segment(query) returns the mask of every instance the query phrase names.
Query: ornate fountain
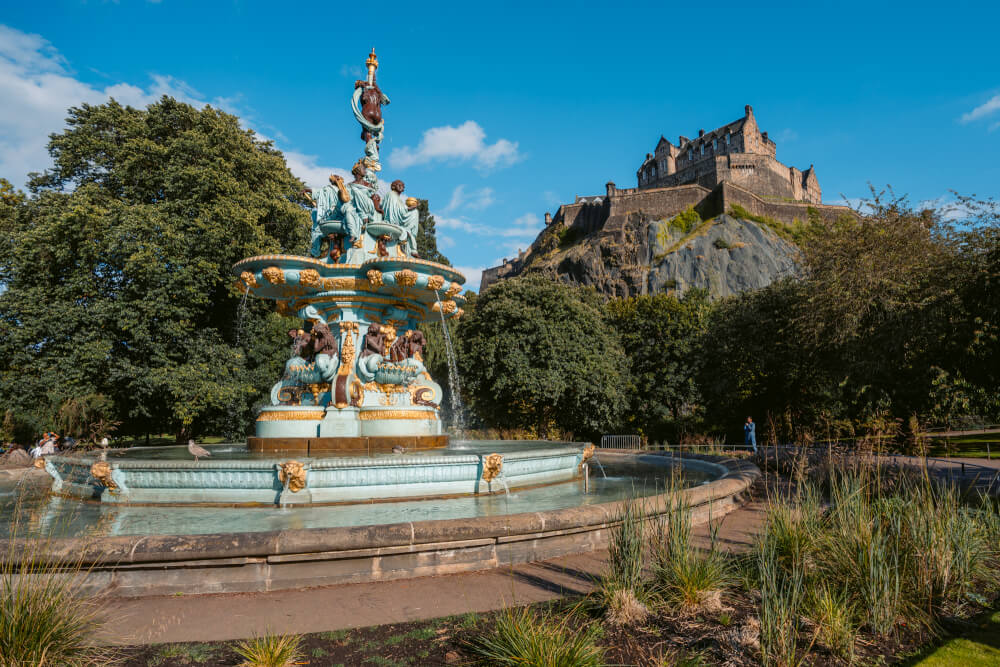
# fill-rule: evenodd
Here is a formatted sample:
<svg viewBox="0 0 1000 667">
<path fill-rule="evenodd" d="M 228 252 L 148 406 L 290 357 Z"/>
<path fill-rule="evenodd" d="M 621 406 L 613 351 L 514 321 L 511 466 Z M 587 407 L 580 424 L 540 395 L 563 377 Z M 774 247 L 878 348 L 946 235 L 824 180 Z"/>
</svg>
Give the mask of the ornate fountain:
<svg viewBox="0 0 1000 667">
<path fill-rule="evenodd" d="M 332 174 L 323 189 L 306 192 L 313 205 L 309 256 L 268 255 L 244 259 L 232 268 L 245 295 L 274 300 L 279 312 L 302 319 L 303 327 L 289 331 L 293 353 L 270 392 L 270 402 L 259 410 L 246 451 L 222 452 L 200 461 L 187 459 L 185 450 L 165 459 L 157 452 L 136 450 L 98 460 L 85 456 L 55 456 L 46 458 L 53 493 L 113 503 L 187 504 L 293 504 L 332 503 L 490 493 L 511 488 L 551 484 L 576 479 L 594 448 L 572 443 L 450 443 L 439 418 L 442 390 L 422 363 L 425 338 L 418 325 L 430 318 L 453 319 L 462 316 L 462 275 L 450 267 L 417 256 L 418 200 L 403 196 L 405 185 L 398 179 L 383 187 L 379 148 L 385 130 L 381 107 L 390 102 L 376 83 L 377 59 L 373 49 L 367 60 L 368 78 L 356 82 L 350 107 L 361 128 L 365 154 L 353 165 L 351 182 Z"/>
<path fill-rule="evenodd" d="M 309 329 L 289 331 L 295 353 L 286 363 L 284 374 L 271 390 L 271 405 L 260 410 L 249 446 L 252 451 L 289 451 L 314 454 L 342 451 L 374 453 L 401 447 L 409 449 L 439 448 L 447 445 L 438 414 L 443 391 L 426 370 L 422 359 L 425 337 L 417 326 L 430 317 L 459 318 L 462 314 L 461 285 L 465 278 L 451 267 L 422 259 L 417 255 L 418 199 L 403 196 L 405 185 L 400 179 L 383 188 L 379 148 L 385 130 L 381 107 L 389 102 L 375 81 L 378 61 L 373 49 L 367 60 L 368 79 L 357 81 L 350 104 L 365 143 L 364 154 L 353 166 L 351 183 L 334 174 L 321 190 L 306 192 L 313 205 L 310 257 L 270 255 L 244 259 L 234 267 L 241 289 L 260 298 L 273 299 L 281 313 L 302 318 Z"/>
</svg>

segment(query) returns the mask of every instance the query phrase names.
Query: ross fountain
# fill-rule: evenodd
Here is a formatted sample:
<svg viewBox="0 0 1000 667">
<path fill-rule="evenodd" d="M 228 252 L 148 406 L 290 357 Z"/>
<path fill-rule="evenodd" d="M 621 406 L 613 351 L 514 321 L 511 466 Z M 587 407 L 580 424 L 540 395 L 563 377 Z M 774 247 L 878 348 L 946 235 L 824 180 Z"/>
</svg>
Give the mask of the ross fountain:
<svg viewBox="0 0 1000 667">
<path fill-rule="evenodd" d="M 331 174 L 328 185 L 306 194 L 313 205 L 309 256 L 267 255 L 243 259 L 233 267 L 242 296 L 273 300 L 281 313 L 303 320 L 302 328 L 288 331 L 294 349 L 270 395 L 270 404 L 260 409 L 248 447 L 251 458 L 214 457 L 197 462 L 123 458 L 91 463 L 80 457 L 50 457 L 46 463 L 57 493 L 116 503 L 245 503 L 308 504 L 493 492 L 483 481 L 484 457 L 499 456 L 504 487 L 556 483 L 577 478 L 583 445 L 550 443 L 503 449 L 450 448 L 439 417 L 443 391 L 423 363 L 425 336 L 417 326 L 430 318 L 440 318 L 444 332 L 456 432 L 462 431 L 461 396 L 448 322 L 463 316 L 462 275 L 451 267 L 420 258 L 417 253 L 418 200 L 403 196 L 405 185 L 400 179 L 382 188 L 379 148 L 385 130 L 381 107 L 389 102 L 375 81 L 378 61 L 373 49 L 367 60 L 368 78 L 356 82 L 350 105 L 360 128 L 365 151 L 352 170 L 353 181 Z M 396 451 L 405 456 L 381 456 Z"/>
</svg>

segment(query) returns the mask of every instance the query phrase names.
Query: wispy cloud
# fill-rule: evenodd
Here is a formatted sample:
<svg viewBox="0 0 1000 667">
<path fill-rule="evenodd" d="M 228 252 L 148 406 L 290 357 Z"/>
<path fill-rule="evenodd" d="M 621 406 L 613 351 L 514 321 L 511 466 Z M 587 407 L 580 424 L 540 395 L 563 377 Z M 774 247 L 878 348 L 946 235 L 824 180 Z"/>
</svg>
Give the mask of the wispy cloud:
<svg viewBox="0 0 1000 667">
<path fill-rule="evenodd" d="M 993 96 L 987 101 L 961 116 L 960 122 L 965 123 L 969 123 L 990 115 L 1000 110 L 1000 94 Z M 990 127 L 991 130 L 996 129 L 1000 124 L 999 123 Z"/>
<path fill-rule="evenodd" d="M 482 273 L 486 267 L 482 266 L 473 267 L 465 266 L 457 266 L 454 268 L 466 277 L 466 281 L 463 287 L 478 292 L 480 288 Z"/>
<path fill-rule="evenodd" d="M 50 163 L 47 147 L 49 133 L 64 126 L 67 108 L 85 103 L 100 104 L 112 97 L 123 104 L 144 108 L 165 94 L 198 107 L 210 102 L 223 109 L 232 109 L 238 97 L 208 99 L 185 82 L 166 75 L 153 74 L 145 87 L 123 82 L 99 88 L 80 81 L 73 75 L 65 58 L 43 37 L 0 25 L 0 120 L 0 175 L 17 184 L 22 183 L 28 172 L 44 170 Z"/>
<path fill-rule="evenodd" d="M 471 191 L 466 191 L 465 185 L 459 184 L 453 191 L 449 204 L 445 207 L 444 212 L 449 212 L 456 211 L 460 209 L 477 210 L 481 210 L 486 208 L 495 203 L 494 192 L 492 188 L 486 187 Z"/>
<path fill-rule="evenodd" d="M 777 133 L 776 138 L 777 142 L 784 143 L 795 141 L 798 137 L 798 133 L 794 130 L 790 128 L 785 128 Z"/>
<path fill-rule="evenodd" d="M 485 170 L 500 167 L 510 166 L 522 158 L 518 150 L 518 143 L 501 138 L 492 144 L 485 143 L 486 134 L 482 127 L 474 121 L 470 120 L 457 127 L 451 126 L 436 127 L 425 131 L 420 142 L 416 148 L 406 146 L 392 150 L 389 159 L 393 167 L 401 169 L 433 162 L 446 162 L 471 161 L 476 169 Z"/>
<path fill-rule="evenodd" d="M 340 76 L 349 78 L 360 79 L 365 76 L 365 72 L 360 65 L 351 65 L 343 64 L 340 69 Z"/>
</svg>

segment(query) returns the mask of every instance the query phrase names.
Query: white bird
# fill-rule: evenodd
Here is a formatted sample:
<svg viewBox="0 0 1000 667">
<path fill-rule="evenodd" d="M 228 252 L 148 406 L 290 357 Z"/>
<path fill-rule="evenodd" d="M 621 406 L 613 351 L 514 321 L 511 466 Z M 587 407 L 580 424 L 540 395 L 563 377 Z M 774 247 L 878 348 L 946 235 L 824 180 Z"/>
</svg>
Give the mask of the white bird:
<svg viewBox="0 0 1000 667">
<path fill-rule="evenodd" d="M 207 450 L 200 446 L 196 445 L 193 439 L 189 439 L 187 447 L 188 451 L 194 456 L 196 463 L 199 459 L 199 457 L 210 457 L 211 453 Z"/>
</svg>

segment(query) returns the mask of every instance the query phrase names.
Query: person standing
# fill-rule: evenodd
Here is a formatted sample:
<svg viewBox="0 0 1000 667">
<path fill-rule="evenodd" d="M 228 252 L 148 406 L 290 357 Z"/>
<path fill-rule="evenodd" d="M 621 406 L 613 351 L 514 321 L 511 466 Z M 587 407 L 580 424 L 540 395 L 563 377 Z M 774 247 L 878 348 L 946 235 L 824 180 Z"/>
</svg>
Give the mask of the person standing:
<svg viewBox="0 0 1000 667">
<path fill-rule="evenodd" d="M 744 444 L 751 447 L 754 453 L 757 454 L 757 448 L 755 432 L 755 424 L 752 418 L 748 416 L 743 428 L 744 432 Z"/>
</svg>

